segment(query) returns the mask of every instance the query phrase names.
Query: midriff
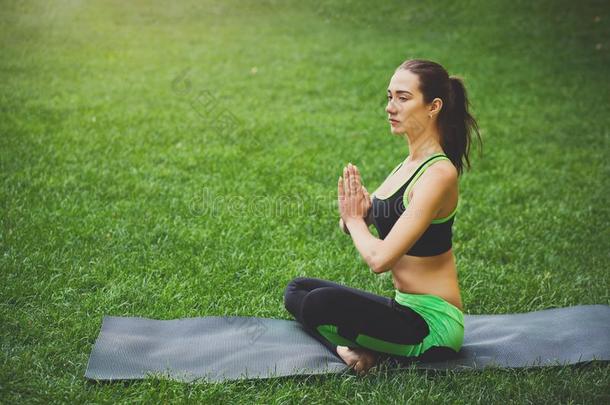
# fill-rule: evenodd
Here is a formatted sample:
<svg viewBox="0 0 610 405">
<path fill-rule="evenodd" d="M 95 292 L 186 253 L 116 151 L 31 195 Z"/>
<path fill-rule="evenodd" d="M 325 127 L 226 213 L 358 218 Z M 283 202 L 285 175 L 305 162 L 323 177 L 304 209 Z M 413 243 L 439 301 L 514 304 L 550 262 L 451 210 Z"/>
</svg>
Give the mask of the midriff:
<svg viewBox="0 0 610 405">
<path fill-rule="evenodd" d="M 461 297 L 458 283 L 456 262 L 451 248 L 446 252 L 436 256 L 427 257 L 423 257 L 404 255 L 398 260 L 391 270 L 393 283 L 395 288 L 402 292 L 416 294 L 430 294 L 439 296 L 463 311 Z"/>
</svg>

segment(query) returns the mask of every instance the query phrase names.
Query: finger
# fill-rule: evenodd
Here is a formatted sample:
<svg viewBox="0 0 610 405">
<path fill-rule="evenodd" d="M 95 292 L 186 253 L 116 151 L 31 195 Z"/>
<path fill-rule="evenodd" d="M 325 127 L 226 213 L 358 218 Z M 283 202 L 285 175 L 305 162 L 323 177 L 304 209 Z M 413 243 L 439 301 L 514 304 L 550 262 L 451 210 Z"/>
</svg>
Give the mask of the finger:
<svg viewBox="0 0 610 405">
<path fill-rule="evenodd" d="M 356 165 L 354 165 L 354 172 L 357 178 L 358 182 L 358 184 L 362 184 L 361 174 L 360 173 Z"/>
<path fill-rule="evenodd" d="M 350 194 L 353 195 L 357 194 L 358 189 L 357 189 L 355 181 L 355 176 L 352 174 L 354 173 L 350 173 L 349 181 L 350 189 Z"/>
<path fill-rule="evenodd" d="M 350 174 L 349 165 L 344 168 L 345 181 L 345 185 L 344 183 L 346 193 L 351 195 L 353 192 L 352 188 L 352 184 L 351 180 L 352 176 Z"/>
<path fill-rule="evenodd" d="M 362 190 L 364 194 L 368 201 L 369 195 L 368 190 L 364 187 L 366 186 L 362 186 Z"/>
<path fill-rule="evenodd" d="M 338 197 L 337 203 L 339 212 L 342 216 L 343 212 L 343 203 L 345 199 L 345 194 L 343 185 L 344 179 L 340 176 L 338 180 Z"/>
<path fill-rule="evenodd" d="M 350 175 L 350 182 L 352 189 L 353 194 L 356 194 L 359 190 L 359 185 L 357 182 L 357 178 L 353 172 L 353 167 L 352 167 Z"/>
<path fill-rule="evenodd" d="M 356 183 L 359 188 L 362 184 L 360 175 L 355 166 L 354 167 L 354 175 L 356 182 Z"/>
</svg>

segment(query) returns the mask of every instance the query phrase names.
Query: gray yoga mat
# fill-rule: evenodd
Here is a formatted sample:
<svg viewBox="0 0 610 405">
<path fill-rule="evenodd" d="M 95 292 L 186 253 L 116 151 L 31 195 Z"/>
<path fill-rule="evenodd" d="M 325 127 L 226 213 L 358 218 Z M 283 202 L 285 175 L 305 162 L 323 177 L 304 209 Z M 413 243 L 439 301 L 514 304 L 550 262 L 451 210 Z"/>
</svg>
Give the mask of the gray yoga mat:
<svg viewBox="0 0 610 405">
<path fill-rule="evenodd" d="M 126 380 L 157 376 L 188 382 L 198 379 L 213 382 L 241 379 L 278 377 L 291 375 L 351 372 L 345 364 L 307 333 L 297 321 L 267 318 L 216 316 L 170 320 L 157 320 L 134 317 L 120 317 L 104 316 L 100 334 L 91 353 L 85 377 L 94 380 Z M 580 305 L 525 313 L 493 315 L 465 315 L 465 340 L 457 357 L 443 362 L 414 362 L 416 368 L 442 370 L 469 370 L 490 367 L 510 368 L 547 366 L 573 364 L 597 360 L 610 361 L 610 305 Z"/>
</svg>

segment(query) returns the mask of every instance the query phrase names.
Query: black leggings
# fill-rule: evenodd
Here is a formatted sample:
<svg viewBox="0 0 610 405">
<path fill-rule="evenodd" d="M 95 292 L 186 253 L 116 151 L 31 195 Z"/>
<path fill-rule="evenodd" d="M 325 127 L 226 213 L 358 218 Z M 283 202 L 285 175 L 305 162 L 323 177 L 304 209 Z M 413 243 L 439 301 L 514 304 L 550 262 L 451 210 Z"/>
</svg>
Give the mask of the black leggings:
<svg viewBox="0 0 610 405">
<path fill-rule="evenodd" d="M 419 344 L 429 333 L 428 325 L 421 315 L 410 308 L 399 304 L 392 298 L 381 296 L 333 282 L 315 278 L 297 277 L 288 284 L 284 293 L 284 306 L 306 330 L 332 352 L 339 359 L 336 349 L 338 344 L 350 347 L 363 347 L 354 342 L 358 334 L 365 334 L 385 342 L 404 344 Z M 454 352 L 448 348 L 434 346 L 418 357 L 410 357 L 390 354 L 375 350 L 382 360 L 403 364 L 415 361 L 433 361 L 442 360 L 452 356 Z M 329 324 L 338 327 L 330 339 L 321 334 L 318 327 Z"/>
</svg>

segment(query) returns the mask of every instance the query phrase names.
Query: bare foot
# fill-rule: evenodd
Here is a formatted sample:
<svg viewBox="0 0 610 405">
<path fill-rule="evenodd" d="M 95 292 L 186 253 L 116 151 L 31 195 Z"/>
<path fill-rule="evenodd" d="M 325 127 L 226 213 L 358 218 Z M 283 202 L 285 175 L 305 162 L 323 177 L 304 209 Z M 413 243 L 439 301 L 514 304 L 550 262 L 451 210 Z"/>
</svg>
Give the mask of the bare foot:
<svg viewBox="0 0 610 405">
<path fill-rule="evenodd" d="M 377 363 L 378 355 L 373 351 L 363 348 L 351 348 L 344 346 L 337 346 L 337 352 L 349 367 L 354 369 L 358 374 L 363 375 L 367 373 L 369 369 Z"/>
</svg>

